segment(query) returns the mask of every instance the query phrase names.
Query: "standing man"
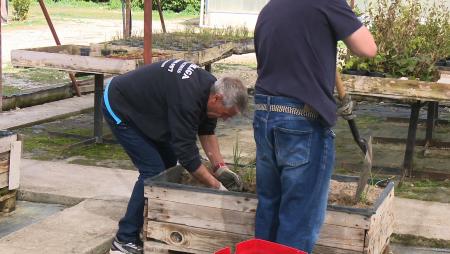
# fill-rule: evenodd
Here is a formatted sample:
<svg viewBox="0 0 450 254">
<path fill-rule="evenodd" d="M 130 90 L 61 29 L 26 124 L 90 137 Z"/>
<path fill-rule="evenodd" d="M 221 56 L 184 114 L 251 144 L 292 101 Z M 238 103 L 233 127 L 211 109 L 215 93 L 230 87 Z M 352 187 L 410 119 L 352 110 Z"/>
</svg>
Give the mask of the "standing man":
<svg viewBox="0 0 450 254">
<path fill-rule="evenodd" d="M 168 168 L 175 166 L 178 161 L 185 168 L 198 180 L 209 187 L 222 190 L 242 185 L 239 177 L 227 168 L 220 152 L 217 138 L 214 134 L 217 118 L 226 119 L 246 110 L 248 98 L 246 89 L 239 79 L 226 77 L 218 80 L 211 74 L 192 63 L 182 60 L 167 60 L 167 61 L 155 63 L 116 77 L 107 86 L 104 93 L 103 114 L 117 140 L 123 147 L 139 171 L 139 177 L 134 187 L 125 216 L 119 221 L 119 228 L 109 253 L 114 254 L 124 253 L 131 254 L 142 253 L 142 243 L 139 236 L 143 225 L 144 193 L 144 180 L 154 176 Z M 213 174 L 201 163 L 196 141 L 197 134 L 206 155 L 214 166 Z"/>
<path fill-rule="evenodd" d="M 336 120 L 336 105 L 333 95 L 335 82 L 337 41 L 342 40 L 356 55 L 372 57 L 376 55 L 376 46 L 370 32 L 361 23 L 344 0 L 276 0 L 268 2 L 259 15 L 255 30 L 255 49 L 258 64 L 257 68 L 258 76 L 255 89 L 254 135 L 257 146 L 257 193 L 259 201 L 256 216 L 255 237 L 284 244 L 311 253 L 316 242 L 326 213 L 328 188 L 334 164 L 334 134 L 330 127 L 334 125 Z"/>
</svg>

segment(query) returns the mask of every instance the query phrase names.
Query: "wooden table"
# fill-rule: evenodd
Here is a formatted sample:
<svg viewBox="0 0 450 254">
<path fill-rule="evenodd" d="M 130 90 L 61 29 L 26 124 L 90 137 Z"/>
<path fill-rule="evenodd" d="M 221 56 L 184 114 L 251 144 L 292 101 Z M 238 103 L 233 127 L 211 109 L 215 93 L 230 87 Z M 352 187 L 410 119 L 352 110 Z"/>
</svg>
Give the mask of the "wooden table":
<svg viewBox="0 0 450 254">
<path fill-rule="evenodd" d="M 11 51 L 11 62 L 14 67 L 29 67 L 53 69 L 64 71 L 85 73 L 94 75 L 95 82 L 94 111 L 94 134 L 93 138 L 82 142 L 83 144 L 95 142 L 96 143 L 103 143 L 103 137 L 102 129 L 103 125 L 103 118 L 101 110 L 101 105 L 104 87 L 104 78 L 105 74 L 122 74 L 133 70 L 143 65 L 143 58 L 135 57 L 144 52 L 142 48 L 132 47 L 108 46 L 112 51 L 117 50 L 126 50 L 132 58 L 129 58 L 125 55 L 114 57 L 103 57 L 101 51 L 103 44 L 91 44 L 90 46 L 72 45 L 65 45 L 26 49 L 14 50 Z M 247 46 L 234 43 L 225 43 L 217 46 L 199 51 L 183 52 L 184 51 L 154 50 L 152 61 L 153 62 L 175 58 L 184 59 L 205 67 L 209 72 L 211 69 L 211 63 L 230 56 L 237 50 L 241 50 Z"/>
<path fill-rule="evenodd" d="M 434 82 L 428 82 L 412 80 L 402 80 L 390 78 L 383 78 L 349 75 L 344 74 L 342 77 L 348 93 L 354 96 L 361 96 L 365 98 L 373 98 L 377 100 L 390 101 L 411 105 L 411 112 L 409 122 L 408 133 L 406 143 L 406 147 L 402 169 L 401 168 L 402 176 L 411 176 L 413 167 L 413 157 L 416 144 L 416 135 L 420 108 L 428 103 L 427 125 L 425 141 L 426 146 L 432 145 L 432 135 L 437 119 L 438 103 L 450 103 L 450 84 Z"/>
</svg>

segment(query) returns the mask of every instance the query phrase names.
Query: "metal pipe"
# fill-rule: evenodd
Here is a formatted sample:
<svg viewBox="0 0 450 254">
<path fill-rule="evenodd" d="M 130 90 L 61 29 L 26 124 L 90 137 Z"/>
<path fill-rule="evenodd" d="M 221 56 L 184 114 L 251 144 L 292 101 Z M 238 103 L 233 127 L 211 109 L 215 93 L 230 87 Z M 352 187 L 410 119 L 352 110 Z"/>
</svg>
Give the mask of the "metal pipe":
<svg viewBox="0 0 450 254">
<path fill-rule="evenodd" d="M 103 116 L 101 110 L 101 106 L 102 98 L 104 90 L 104 74 L 95 74 L 94 81 L 95 79 L 95 90 L 94 95 L 95 93 L 94 102 L 94 135 L 95 143 L 102 143 L 103 133 L 102 128 L 103 130 Z"/>
<path fill-rule="evenodd" d="M 152 61 L 152 0 L 144 0 L 144 64 L 150 64 Z"/>
<path fill-rule="evenodd" d="M 48 12 L 43 1 L 44 0 L 40 0 L 38 1 L 40 5 L 40 6 L 45 17 L 48 25 L 50 29 L 56 44 L 57 46 L 61 45 L 60 41 L 57 34 L 50 17 Z M 80 91 L 73 73 L 69 72 L 69 76 L 71 80 L 72 84 L 77 96 L 80 97 L 81 95 Z"/>
</svg>

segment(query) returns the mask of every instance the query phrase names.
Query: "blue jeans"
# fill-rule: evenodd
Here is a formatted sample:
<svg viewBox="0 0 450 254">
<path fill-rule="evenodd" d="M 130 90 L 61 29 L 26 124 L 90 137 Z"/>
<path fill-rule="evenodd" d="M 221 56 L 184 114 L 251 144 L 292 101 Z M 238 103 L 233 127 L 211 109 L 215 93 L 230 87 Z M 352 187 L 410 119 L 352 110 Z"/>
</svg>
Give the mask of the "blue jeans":
<svg viewBox="0 0 450 254">
<path fill-rule="evenodd" d="M 122 242 L 140 244 L 139 235 L 143 225 L 144 197 L 144 180 L 154 176 L 167 169 L 176 165 L 177 159 L 170 145 L 166 143 L 156 143 L 148 138 L 133 125 L 122 122 L 118 125 L 107 110 L 103 102 L 102 110 L 106 121 L 110 127 L 113 134 L 129 156 L 139 172 L 139 177 L 135 184 L 128 204 L 126 213 L 119 223 L 119 228 L 116 237 Z"/>
<path fill-rule="evenodd" d="M 291 114 L 256 110 L 254 116 L 254 136 L 256 143 L 256 171 L 258 203 L 255 225 L 255 237 L 261 239 L 272 241 L 289 246 L 311 253 L 316 242 L 326 214 L 329 184 L 334 165 L 334 132 L 328 127 L 323 126 L 320 120 L 314 120 Z M 303 103 L 290 98 L 262 95 L 256 94 L 255 99 L 255 104 L 280 105 L 303 107 Z"/>
</svg>

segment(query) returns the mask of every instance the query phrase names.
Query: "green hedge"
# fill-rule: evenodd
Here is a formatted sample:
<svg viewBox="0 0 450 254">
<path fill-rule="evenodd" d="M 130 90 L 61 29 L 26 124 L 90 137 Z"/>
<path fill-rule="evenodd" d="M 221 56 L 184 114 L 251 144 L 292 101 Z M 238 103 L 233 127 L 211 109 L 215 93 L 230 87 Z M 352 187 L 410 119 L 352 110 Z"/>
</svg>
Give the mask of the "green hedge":
<svg viewBox="0 0 450 254">
<path fill-rule="evenodd" d="M 191 12 L 198 12 L 200 9 L 200 0 L 159 0 L 161 1 L 162 9 L 164 10 L 168 10 L 176 12 L 179 12 L 187 10 Z M 143 9 L 144 5 L 144 0 L 133 0 L 132 3 L 133 7 L 137 7 Z M 153 4 L 152 8 L 157 11 L 157 0 L 153 0 L 152 3 Z"/>
</svg>

